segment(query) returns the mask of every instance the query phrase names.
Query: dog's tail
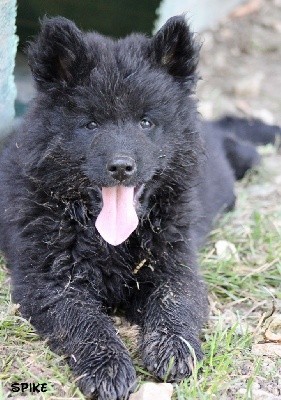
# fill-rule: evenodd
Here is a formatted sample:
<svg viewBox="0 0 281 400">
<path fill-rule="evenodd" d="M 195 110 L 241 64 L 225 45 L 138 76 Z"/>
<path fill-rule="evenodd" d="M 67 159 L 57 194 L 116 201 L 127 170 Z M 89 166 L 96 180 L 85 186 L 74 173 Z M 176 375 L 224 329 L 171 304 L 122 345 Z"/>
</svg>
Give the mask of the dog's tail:
<svg viewBox="0 0 281 400">
<path fill-rule="evenodd" d="M 273 144 L 277 142 L 280 147 L 281 133 L 281 127 L 274 125 L 269 125 L 265 123 L 258 119 L 247 119 L 231 116 L 226 116 L 216 121 L 220 128 L 229 133 L 233 135 L 239 139 L 249 142 L 255 145 L 265 145 L 271 143 Z"/>
<path fill-rule="evenodd" d="M 256 145 L 277 144 L 279 148 L 281 145 L 281 128 L 276 125 L 268 125 L 257 119 L 251 119 L 251 120 L 230 116 L 226 116 L 214 122 L 223 134 L 223 142 L 226 155 L 237 179 L 242 179 L 247 171 L 260 163 L 261 158 L 255 147 Z"/>
</svg>

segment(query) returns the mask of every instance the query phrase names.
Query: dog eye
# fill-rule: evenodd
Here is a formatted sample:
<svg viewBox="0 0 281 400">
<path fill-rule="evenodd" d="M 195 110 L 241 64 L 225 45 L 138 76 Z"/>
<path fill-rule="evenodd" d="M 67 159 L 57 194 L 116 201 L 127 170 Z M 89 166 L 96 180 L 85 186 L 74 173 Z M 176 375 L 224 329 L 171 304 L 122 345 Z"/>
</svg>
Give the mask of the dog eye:
<svg viewBox="0 0 281 400">
<path fill-rule="evenodd" d="M 85 126 L 87 129 L 92 130 L 96 129 L 98 126 L 98 124 L 94 121 L 92 121 L 85 125 Z"/>
<path fill-rule="evenodd" d="M 150 129 L 152 128 L 154 124 L 146 117 L 145 117 L 141 119 L 140 124 L 141 128 L 146 129 Z"/>
</svg>

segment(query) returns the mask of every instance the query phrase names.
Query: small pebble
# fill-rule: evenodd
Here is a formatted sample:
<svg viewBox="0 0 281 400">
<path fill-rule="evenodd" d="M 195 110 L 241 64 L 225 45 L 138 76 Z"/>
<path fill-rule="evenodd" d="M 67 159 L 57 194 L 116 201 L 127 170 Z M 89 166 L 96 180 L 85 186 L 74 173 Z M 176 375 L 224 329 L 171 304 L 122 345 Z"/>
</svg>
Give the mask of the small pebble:
<svg viewBox="0 0 281 400">
<path fill-rule="evenodd" d="M 130 396 L 128 400 L 155 400 L 159 399 L 164 400 L 170 400 L 172 396 L 173 391 L 173 387 L 172 384 L 168 383 L 157 383 L 147 382 L 149 383 L 144 383 L 138 391 Z"/>
</svg>

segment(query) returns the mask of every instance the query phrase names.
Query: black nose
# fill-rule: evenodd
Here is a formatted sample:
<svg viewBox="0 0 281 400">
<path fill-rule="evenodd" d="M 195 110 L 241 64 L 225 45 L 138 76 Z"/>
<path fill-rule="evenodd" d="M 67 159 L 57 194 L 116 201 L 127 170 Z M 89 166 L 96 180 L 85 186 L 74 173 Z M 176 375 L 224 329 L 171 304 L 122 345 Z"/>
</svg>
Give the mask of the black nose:
<svg viewBox="0 0 281 400">
<path fill-rule="evenodd" d="M 131 157 L 125 156 L 117 156 L 110 160 L 107 165 L 107 170 L 110 176 L 116 180 L 120 181 L 120 182 L 125 180 L 133 176 L 136 171 L 136 165 L 135 161 Z"/>
</svg>

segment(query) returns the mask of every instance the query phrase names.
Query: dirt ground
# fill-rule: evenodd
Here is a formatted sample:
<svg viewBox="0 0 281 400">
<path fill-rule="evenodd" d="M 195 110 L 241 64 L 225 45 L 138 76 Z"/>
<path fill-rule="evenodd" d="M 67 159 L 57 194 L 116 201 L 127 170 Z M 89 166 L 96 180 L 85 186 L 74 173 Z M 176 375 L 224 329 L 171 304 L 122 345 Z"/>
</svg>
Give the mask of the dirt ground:
<svg viewBox="0 0 281 400">
<path fill-rule="evenodd" d="M 216 30 L 206 32 L 203 36 L 203 42 L 200 70 L 202 80 L 199 84 L 199 108 L 202 115 L 207 118 L 215 118 L 223 114 L 232 114 L 249 117 L 258 117 L 271 124 L 281 124 L 281 99 L 280 95 L 281 77 L 281 0 L 256 0 L 248 2 L 248 8 L 240 8 L 230 16 L 225 19 Z M 277 152 L 265 156 L 264 161 L 267 171 L 276 177 L 267 183 L 262 182 L 249 188 L 249 207 L 280 210 L 281 196 L 281 156 Z M 257 378 L 253 387 L 252 399 L 281 399 L 281 367 L 277 373 L 269 379 Z M 243 383 L 234 381 L 232 389 L 228 391 L 227 399 L 235 399 L 243 393 Z M 273 359 L 265 355 L 262 362 L 262 369 L 266 370 L 274 363 Z M 252 367 L 245 360 L 241 369 L 241 376 L 246 375 Z M 237 190 L 239 194 L 243 193 L 243 187 L 238 186 Z M 280 301 L 277 306 L 277 312 L 280 316 Z M 263 313 L 257 310 L 256 318 Z M 227 315 L 230 311 L 226 309 L 222 311 Z M 281 343 L 278 350 L 281 351 Z M 276 222 L 280 225 L 280 220 Z"/>
<path fill-rule="evenodd" d="M 240 17 L 231 16 L 225 19 L 216 31 L 207 31 L 203 36 L 203 42 L 200 72 L 203 80 L 199 85 L 199 98 L 201 103 L 200 110 L 205 117 L 212 118 L 225 113 L 233 113 L 242 115 L 259 117 L 269 122 L 281 122 L 281 100 L 280 96 L 281 80 L 281 0 L 255 0 L 249 2 L 258 6 L 256 11 Z"/>
</svg>

